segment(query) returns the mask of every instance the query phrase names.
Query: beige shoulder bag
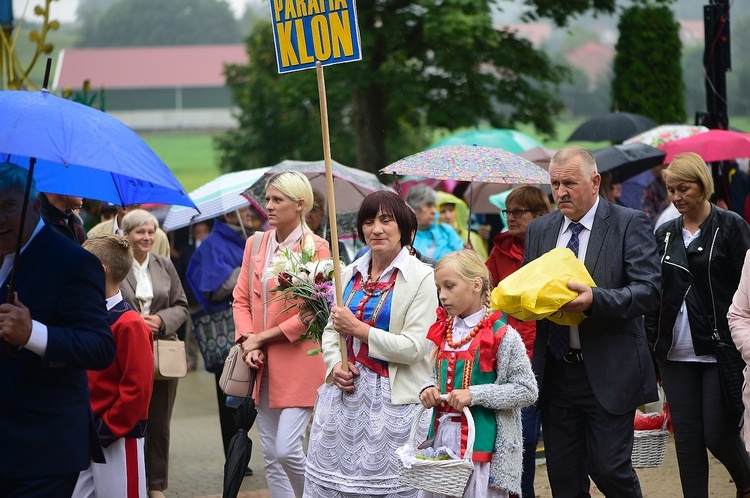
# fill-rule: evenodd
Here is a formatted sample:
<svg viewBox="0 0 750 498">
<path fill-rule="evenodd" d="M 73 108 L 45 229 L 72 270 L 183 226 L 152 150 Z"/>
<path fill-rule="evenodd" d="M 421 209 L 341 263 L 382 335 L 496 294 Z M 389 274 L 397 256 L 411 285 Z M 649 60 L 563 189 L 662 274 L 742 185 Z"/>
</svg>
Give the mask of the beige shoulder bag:
<svg viewBox="0 0 750 498">
<path fill-rule="evenodd" d="M 245 362 L 242 356 L 243 351 L 241 344 L 236 344 L 231 349 L 225 362 L 219 382 L 219 386 L 227 396 L 245 397 L 251 393 L 252 386 L 250 369 Z M 261 243 L 265 236 L 265 232 L 255 232 L 251 252 L 251 258 L 258 254 Z M 250 272 L 249 281 L 252 282 L 252 261 L 248 270 Z M 252 302 L 252 284 L 249 285 L 250 298 Z"/>
</svg>

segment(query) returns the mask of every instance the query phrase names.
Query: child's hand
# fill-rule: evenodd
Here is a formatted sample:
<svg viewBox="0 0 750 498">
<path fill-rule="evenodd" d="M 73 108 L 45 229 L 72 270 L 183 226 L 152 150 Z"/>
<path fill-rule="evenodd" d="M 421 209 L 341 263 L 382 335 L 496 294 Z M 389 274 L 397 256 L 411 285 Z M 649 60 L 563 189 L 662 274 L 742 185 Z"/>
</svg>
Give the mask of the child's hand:
<svg viewBox="0 0 750 498">
<path fill-rule="evenodd" d="M 436 406 L 441 403 L 440 392 L 435 386 L 424 389 L 420 395 L 420 400 L 425 408 L 431 408 Z"/>
<path fill-rule="evenodd" d="M 470 391 L 467 389 L 462 389 L 458 390 L 453 390 L 448 396 L 447 401 L 450 406 L 457 411 L 461 411 L 465 407 L 470 405 L 472 401 Z"/>
</svg>

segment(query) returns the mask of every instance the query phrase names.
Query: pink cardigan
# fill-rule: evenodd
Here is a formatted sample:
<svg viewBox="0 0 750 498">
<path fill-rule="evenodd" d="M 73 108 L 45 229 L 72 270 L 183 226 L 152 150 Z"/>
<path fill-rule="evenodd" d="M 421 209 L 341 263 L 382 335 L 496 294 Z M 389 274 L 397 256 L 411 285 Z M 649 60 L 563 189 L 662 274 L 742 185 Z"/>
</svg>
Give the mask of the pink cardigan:
<svg viewBox="0 0 750 498">
<path fill-rule="evenodd" d="M 746 363 L 750 365 L 750 250 L 745 255 L 744 265 L 738 289 L 735 294 L 727 316 L 732 339 Z M 746 449 L 750 452 L 750 369 L 746 366 L 744 370 L 743 402 L 745 406 L 744 419 L 744 437 Z"/>
<path fill-rule="evenodd" d="M 270 293 L 271 284 L 269 288 L 266 321 L 267 329 L 278 325 L 287 339 L 268 343 L 265 347 L 266 359 L 264 367 L 269 369 L 269 408 L 276 409 L 295 407 L 313 407 L 317 396 L 317 389 L 325 382 L 325 366 L 321 354 L 314 356 L 308 356 L 307 351 L 318 346 L 309 341 L 300 342 L 300 336 L 306 332 L 306 328 L 298 318 L 298 307 L 284 311 L 290 304 L 282 300 L 271 301 L 277 293 Z M 254 321 L 253 316 L 261 317 L 265 310 L 261 292 L 268 237 L 275 236 L 275 229 L 261 234 L 253 235 L 247 240 L 241 269 L 235 289 L 233 309 L 236 328 L 235 335 L 236 341 L 243 334 L 263 332 L 263 320 Z M 323 258 L 330 257 L 328 242 L 306 230 L 305 237 L 313 237 L 318 257 Z M 263 237 L 258 253 L 251 258 L 253 238 L 259 235 Z M 258 400 L 262 369 L 257 377 L 252 397 Z M 292 249 L 299 252 L 299 244 Z"/>
</svg>

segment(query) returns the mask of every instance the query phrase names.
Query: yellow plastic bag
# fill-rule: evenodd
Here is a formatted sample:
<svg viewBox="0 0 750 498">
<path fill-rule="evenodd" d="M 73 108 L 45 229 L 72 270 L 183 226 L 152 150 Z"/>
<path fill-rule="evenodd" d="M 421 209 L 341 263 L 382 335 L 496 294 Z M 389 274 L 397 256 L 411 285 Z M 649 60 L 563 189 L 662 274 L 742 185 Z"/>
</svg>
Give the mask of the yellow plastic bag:
<svg viewBox="0 0 750 498">
<path fill-rule="evenodd" d="M 501 281 L 493 291 L 491 304 L 493 309 L 499 309 L 522 322 L 546 318 L 561 325 L 578 325 L 586 316 L 582 313 L 563 313 L 559 308 L 576 297 L 578 293 L 567 288 L 567 283 L 573 281 L 595 287 L 595 283 L 582 263 L 569 248 L 556 248 L 522 267 Z"/>
</svg>

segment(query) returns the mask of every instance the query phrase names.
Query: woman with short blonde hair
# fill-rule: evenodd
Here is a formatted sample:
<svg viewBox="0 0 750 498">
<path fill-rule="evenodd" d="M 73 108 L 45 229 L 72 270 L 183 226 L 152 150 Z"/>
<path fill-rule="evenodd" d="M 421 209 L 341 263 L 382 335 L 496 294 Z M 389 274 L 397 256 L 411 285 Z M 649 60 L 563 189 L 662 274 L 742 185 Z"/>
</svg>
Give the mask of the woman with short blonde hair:
<svg viewBox="0 0 750 498">
<path fill-rule="evenodd" d="M 265 474 L 271 496 L 283 498 L 303 497 L 306 457 L 303 448 L 303 440 L 312 415 L 318 388 L 325 382 L 325 367 L 321 355 L 308 356 L 307 351 L 316 347 L 313 343 L 299 340 L 307 331 L 308 323 L 304 323 L 299 315 L 300 307 L 283 299 L 274 289 L 277 283 L 265 277 L 266 271 L 272 264 L 274 256 L 284 250 L 300 253 L 303 248 L 313 247 L 316 259 L 330 257 L 328 243 L 310 231 L 304 221 L 304 216 L 313 206 L 313 192 L 307 177 L 297 172 L 284 172 L 271 176 L 266 185 L 266 211 L 271 230 L 253 235 L 247 240 L 237 283 L 234 290 L 233 314 L 236 326 L 235 339 L 242 346 L 245 360 L 249 367 L 259 370 L 253 390 L 253 396 L 258 410 L 257 425 L 265 463 Z"/>
<path fill-rule="evenodd" d="M 676 451 L 683 493 L 687 496 L 708 497 L 708 450 L 724 465 L 737 487 L 737 496 L 750 496 L 750 458 L 740 437 L 739 426 L 741 413 L 733 410 L 724 393 L 734 388 L 737 396 L 741 396 L 741 387 L 725 381 L 717 363 L 717 351 L 724 347 L 734 348 L 727 318 L 733 296 L 739 285 L 745 255 L 750 247 L 750 228 L 744 219 L 737 214 L 712 205 L 708 200 L 714 190 L 713 181 L 708 167 L 701 157 L 693 153 L 685 153 L 677 156 L 663 172 L 669 199 L 681 215 L 657 228 L 656 235 L 661 265 L 663 291 L 659 311 L 645 319 L 646 330 L 670 406 L 670 415 L 674 429 Z"/>
<path fill-rule="evenodd" d="M 701 190 L 700 201 L 707 201 L 714 192 L 714 182 L 710 171 L 704 160 L 696 153 L 689 152 L 677 155 L 667 168 L 661 171 L 661 175 L 664 180 L 671 179 L 677 181 L 699 183 Z"/>
</svg>

